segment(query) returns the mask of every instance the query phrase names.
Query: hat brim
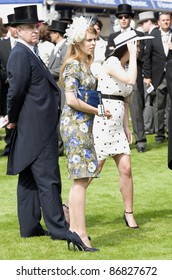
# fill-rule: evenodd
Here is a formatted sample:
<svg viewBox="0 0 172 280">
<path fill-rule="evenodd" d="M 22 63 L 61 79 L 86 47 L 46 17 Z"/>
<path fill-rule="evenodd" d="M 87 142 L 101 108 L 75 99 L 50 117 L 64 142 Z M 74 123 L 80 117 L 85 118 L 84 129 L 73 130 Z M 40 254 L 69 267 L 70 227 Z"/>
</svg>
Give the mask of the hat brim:
<svg viewBox="0 0 172 280">
<path fill-rule="evenodd" d="M 115 47 L 114 51 L 119 48 L 126 44 L 130 41 L 137 41 L 150 39 L 154 39 L 154 36 L 146 36 L 140 37 L 142 36 L 136 36 L 136 37 L 129 39 L 127 39 L 123 42 L 119 44 Z"/>
<path fill-rule="evenodd" d="M 48 28 L 48 31 L 52 32 L 51 31 L 53 32 L 64 33 L 66 32 L 63 30 L 58 29 L 58 30 L 52 27 L 53 28 Z"/>
<path fill-rule="evenodd" d="M 28 20 L 24 21 L 26 20 L 20 20 L 22 21 L 18 21 L 14 24 L 17 25 L 30 24 L 37 24 L 41 22 L 43 22 L 43 20 Z"/>
<path fill-rule="evenodd" d="M 15 27 L 17 24 L 18 23 L 6 23 L 2 24 L 6 27 L 9 26 Z"/>
<path fill-rule="evenodd" d="M 118 19 L 118 17 L 119 15 L 124 14 L 131 16 L 131 18 L 134 18 L 134 11 L 133 13 L 124 11 L 120 11 L 122 12 L 116 12 L 115 14 Z"/>
<path fill-rule="evenodd" d="M 145 22 L 149 20 L 155 20 L 155 18 L 148 18 L 146 19 L 147 18 L 140 20 L 139 19 L 138 24 Z"/>
</svg>

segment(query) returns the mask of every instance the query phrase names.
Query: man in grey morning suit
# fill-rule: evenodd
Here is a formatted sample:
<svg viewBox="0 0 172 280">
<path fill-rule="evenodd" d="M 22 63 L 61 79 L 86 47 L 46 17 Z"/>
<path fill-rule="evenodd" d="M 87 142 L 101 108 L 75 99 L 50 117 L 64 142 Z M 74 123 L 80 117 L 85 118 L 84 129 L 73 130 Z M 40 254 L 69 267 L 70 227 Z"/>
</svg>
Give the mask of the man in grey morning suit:
<svg viewBox="0 0 172 280">
<path fill-rule="evenodd" d="M 64 21 L 60 21 L 53 20 L 51 24 L 48 28 L 50 32 L 51 42 L 55 44 L 55 47 L 50 56 L 49 65 L 48 63 L 48 68 L 51 73 L 56 81 L 57 83 L 59 79 L 60 69 L 63 63 L 65 55 L 67 50 L 67 46 L 65 36 L 64 36 L 68 23 Z M 63 156 L 64 154 L 64 147 L 63 142 L 61 136 L 59 127 L 58 126 L 58 131 L 59 139 L 58 144 L 59 156 Z M 61 89 L 61 109 L 62 111 L 64 106 L 65 100 L 65 94 L 63 89 Z"/>
<path fill-rule="evenodd" d="M 59 88 L 51 74 L 39 58 L 34 52 L 34 47 L 39 37 L 38 30 L 37 5 L 25 6 L 14 8 L 19 40 L 11 52 L 7 66 L 8 77 L 9 81 L 9 88 L 7 98 L 7 110 L 9 121 L 8 128 L 15 128 L 12 137 L 8 161 L 7 174 L 14 175 L 19 173 L 17 191 L 18 215 L 21 237 L 41 236 L 49 234 L 52 239 L 66 239 L 66 233 L 68 226 L 65 220 L 64 215 L 61 198 L 61 180 L 58 162 L 57 131 L 57 126 L 59 118 L 60 100 Z M 42 213 L 48 232 L 43 229 L 40 222 Z"/>
</svg>

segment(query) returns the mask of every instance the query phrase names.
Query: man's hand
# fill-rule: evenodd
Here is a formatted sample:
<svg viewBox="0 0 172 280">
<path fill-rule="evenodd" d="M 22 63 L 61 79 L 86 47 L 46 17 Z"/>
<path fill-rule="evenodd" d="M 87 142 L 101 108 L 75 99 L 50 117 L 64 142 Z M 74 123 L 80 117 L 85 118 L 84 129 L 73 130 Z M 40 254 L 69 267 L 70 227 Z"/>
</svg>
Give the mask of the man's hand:
<svg viewBox="0 0 172 280">
<path fill-rule="evenodd" d="M 16 123 L 8 123 L 7 127 L 8 129 L 12 129 L 16 127 Z"/>
<path fill-rule="evenodd" d="M 146 86 L 149 86 L 152 81 L 150 78 L 144 78 L 143 80 Z"/>
</svg>

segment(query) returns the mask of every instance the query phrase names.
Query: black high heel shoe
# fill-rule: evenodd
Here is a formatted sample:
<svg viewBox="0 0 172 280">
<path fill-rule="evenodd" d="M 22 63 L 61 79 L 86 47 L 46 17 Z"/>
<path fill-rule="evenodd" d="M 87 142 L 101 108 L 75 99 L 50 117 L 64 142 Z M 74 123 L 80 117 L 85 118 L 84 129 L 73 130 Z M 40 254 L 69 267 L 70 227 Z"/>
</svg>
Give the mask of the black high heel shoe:
<svg viewBox="0 0 172 280">
<path fill-rule="evenodd" d="M 69 230 L 68 230 L 66 234 L 66 238 L 68 247 L 68 250 L 70 250 L 70 244 L 72 241 L 71 240 L 71 236 L 73 232 Z M 92 237 L 88 236 L 88 239 L 91 240 L 91 238 Z M 79 248 L 77 249 L 81 250 L 83 249 Z"/>
<path fill-rule="evenodd" d="M 86 246 L 81 239 L 79 235 L 75 232 L 73 232 L 70 236 L 70 241 L 71 241 L 73 245 L 74 251 L 76 251 L 76 247 L 79 249 L 77 250 L 88 252 L 95 252 L 100 250 L 96 248 L 91 248 Z"/>
<path fill-rule="evenodd" d="M 62 204 L 64 213 L 65 219 L 68 224 L 70 224 L 70 219 L 69 212 L 69 208 L 66 204 Z"/>
<path fill-rule="evenodd" d="M 136 229 L 140 227 L 138 225 L 133 227 L 130 226 L 128 222 L 125 214 L 133 214 L 133 210 L 132 212 L 128 212 L 124 211 L 124 216 L 123 217 L 126 223 L 126 227 L 127 225 L 129 228 Z"/>
<path fill-rule="evenodd" d="M 72 242 L 71 239 L 72 231 L 68 230 L 66 233 L 66 237 L 68 248 L 69 251 L 70 249 L 70 243 Z"/>
</svg>

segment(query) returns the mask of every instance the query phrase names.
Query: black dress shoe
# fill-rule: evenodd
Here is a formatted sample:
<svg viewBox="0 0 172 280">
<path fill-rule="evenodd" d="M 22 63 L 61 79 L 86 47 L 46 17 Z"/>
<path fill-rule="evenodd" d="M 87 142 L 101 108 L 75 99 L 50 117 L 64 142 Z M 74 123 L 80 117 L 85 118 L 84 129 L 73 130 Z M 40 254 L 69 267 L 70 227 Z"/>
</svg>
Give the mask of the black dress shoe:
<svg viewBox="0 0 172 280">
<path fill-rule="evenodd" d="M 49 232 L 48 231 L 43 229 L 38 229 L 40 230 L 36 230 L 35 233 L 32 234 L 32 236 L 49 236 Z"/>
<path fill-rule="evenodd" d="M 51 239 L 54 240 L 67 240 L 67 237 L 66 236 L 60 237 L 54 236 L 56 235 L 51 235 Z"/>
<path fill-rule="evenodd" d="M 164 139 L 156 139 L 156 143 L 159 144 L 163 143 L 164 141 Z"/>
<path fill-rule="evenodd" d="M 145 152 L 145 148 L 143 147 L 137 147 L 137 151 L 140 153 L 141 153 Z"/>
<path fill-rule="evenodd" d="M 35 230 L 31 233 L 26 235 L 25 233 L 25 235 L 21 234 L 21 237 L 24 238 L 38 237 L 41 236 L 50 236 L 49 232 L 47 230 L 41 229 L 37 229 Z"/>
<path fill-rule="evenodd" d="M 165 135 L 156 135 L 155 138 L 156 143 L 160 144 L 164 142 L 165 138 L 166 138 Z"/>
</svg>

